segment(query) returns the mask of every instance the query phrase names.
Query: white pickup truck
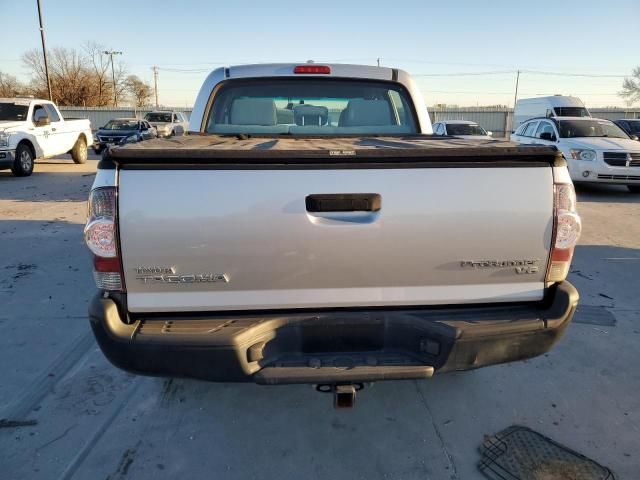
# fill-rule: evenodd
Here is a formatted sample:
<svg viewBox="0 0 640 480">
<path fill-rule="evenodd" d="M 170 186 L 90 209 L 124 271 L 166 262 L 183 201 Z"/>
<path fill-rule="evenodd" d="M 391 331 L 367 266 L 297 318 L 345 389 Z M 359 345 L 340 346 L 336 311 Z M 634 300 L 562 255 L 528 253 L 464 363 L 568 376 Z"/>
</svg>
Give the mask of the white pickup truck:
<svg viewBox="0 0 640 480">
<path fill-rule="evenodd" d="M 15 176 L 29 176 L 33 171 L 35 158 L 48 158 L 63 154 L 70 153 L 75 163 L 85 163 L 87 159 L 87 147 L 94 143 L 89 120 L 85 119 L 64 119 L 55 104 L 46 100 L 15 98 L 0 99 L 0 169 L 11 169 Z"/>
<path fill-rule="evenodd" d="M 218 381 L 252 381 L 262 384 L 310 383 L 339 394 L 346 405 L 359 385 L 378 380 L 428 378 L 436 372 L 461 370 L 533 357 L 549 350 L 569 325 L 578 300 L 576 289 L 565 280 L 581 228 L 573 189 L 564 158 L 555 148 L 434 136 L 422 96 L 409 75 L 401 70 L 353 65 L 281 64 L 220 68 L 211 73 L 201 89 L 191 119 L 189 136 L 110 148 L 101 161 L 90 196 L 85 241 L 93 256 L 98 293 L 90 306 L 90 322 L 101 349 L 117 367 L 144 374 L 194 377 Z"/>
</svg>

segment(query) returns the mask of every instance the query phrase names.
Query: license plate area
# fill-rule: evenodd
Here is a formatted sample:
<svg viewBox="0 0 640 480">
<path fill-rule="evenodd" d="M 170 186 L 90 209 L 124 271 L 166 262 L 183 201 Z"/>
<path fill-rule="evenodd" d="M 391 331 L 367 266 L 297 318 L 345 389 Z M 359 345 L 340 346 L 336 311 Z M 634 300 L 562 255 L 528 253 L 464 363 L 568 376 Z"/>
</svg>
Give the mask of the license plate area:
<svg viewBox="0 0 640 480">
<path fill-rule="evenodd" d="M 384 347 L 384 324 L 366 324 L 360 325 L 331 323 L 322 325 L 308 325 L 303 328 L 301 333 L 302 347 L 302 353 L 338 352 L 358 352 L 382 350 Z"/>
</svg>

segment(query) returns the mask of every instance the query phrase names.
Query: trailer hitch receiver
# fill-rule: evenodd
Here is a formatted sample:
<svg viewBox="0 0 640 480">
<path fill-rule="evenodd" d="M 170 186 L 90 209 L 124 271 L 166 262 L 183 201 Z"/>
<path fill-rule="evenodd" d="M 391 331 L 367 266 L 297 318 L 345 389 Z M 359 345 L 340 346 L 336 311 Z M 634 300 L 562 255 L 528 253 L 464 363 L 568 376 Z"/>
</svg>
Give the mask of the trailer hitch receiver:
<svg viewBox="0 0 640 480">
<path fill-rule="evenodd" d="M 333 391 L 334 389 L 334 407 L 337 409 L 346 409 L 353 408 L 355 403 L 356 393 L 356 389 L 354 385 L 335 385 Z"/>
</svg>

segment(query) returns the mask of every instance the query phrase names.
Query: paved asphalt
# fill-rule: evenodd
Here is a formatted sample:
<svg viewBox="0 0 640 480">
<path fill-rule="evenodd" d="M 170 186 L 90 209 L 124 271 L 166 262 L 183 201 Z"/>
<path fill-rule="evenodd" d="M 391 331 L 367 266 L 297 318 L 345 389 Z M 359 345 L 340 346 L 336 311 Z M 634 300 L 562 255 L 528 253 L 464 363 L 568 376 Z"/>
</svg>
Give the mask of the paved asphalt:
<svg viewBox="0 0 640 480">
<path fill-rule="evenodd" d="M 315 392 L 310 386 L 266 387 L 130 376 L 109 365 L 97 347 L 89 330 L 86 309 L 94 290 L 89 258 L 80 238 L 85 217 L 85 202 L 96 168 L 95 156 L 85 166 L 63 159 L 39 162 L 30 178 L 13 178 L 9 172 L 0 171 L 0 420 L 0 478 L 5 479 L 273 479 L 477 479 L 478 447 L 485 436 L 514 424 L 528 426 L 614 469 L 618 479 L 636 479 L 640 471 L 640 195 L 631 195 L 623 187 L 584 187 L 578 195 L 585 228 L 569 278 L 581 291 L 581 307 L 563 340 L 547 355 L 529 361 L 434 377 L 429 381 L 379 383 L 360 393 L 354 411 L 334 411 L 331 396 Z"/>
</svg>

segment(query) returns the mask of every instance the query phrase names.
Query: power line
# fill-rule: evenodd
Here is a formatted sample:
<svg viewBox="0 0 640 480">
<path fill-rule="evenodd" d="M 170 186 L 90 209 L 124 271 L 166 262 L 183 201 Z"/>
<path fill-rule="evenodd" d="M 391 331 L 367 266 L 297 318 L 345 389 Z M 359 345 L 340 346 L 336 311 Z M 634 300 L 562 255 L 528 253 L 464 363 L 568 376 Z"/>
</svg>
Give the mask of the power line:
<svg viewBox="0 0 640 480">
<path fill-rule="evenodd" d="M 420 64 L 445 65 L 470 66 L 477 67 L 482 67 L 509 68 L 515 71 L 518 67 L 522 70 L 525 68 L 534 71 L 538 71 L 539 68 L 545 70 L 552 67 L 548 65 L 524 65 L 518 64 L 517 66 L 512 64 L 475 63 L 465 62 L 448 62 L 425 60 L 405 59 L 384 57 L 389 61 Z M 585 65 L 577 68 L 600 68 L 600 66 L 589 66 Z M 620 68 L 627 68 L 626 66 Z"/>
<path fill-rule="evenodd" d="M 545 70 L 525 69 L 510 69 L 508 70 L 496 70 L 473 72 L 419 73 L 412 74 L 413 77 L 445 77 L 468 76 L 498 75 L 517 74 L 518 71 L 522 74 L 544 75 L 574 77 L 597 78 L 624 78 L 630 76 L 622 74 L 611 74 L 607 73 L 603 74 L 593 73 L 549 71 Z M 164 71 L 176 73 L 205 73 L 210 72 L 210 68 L 177 68 L 174 66 L 223 65 L 227 65 L 235 62 L 202 62 L 200 63 L 180 63 L 153 65 Z M 449 62 L 436 62 L 412 60 L 402 60 L 402 61 L 414 63 L 450 65 L 479 66 L 491 67 L 492 66 L 506 66 L 495 64 L 481 64 Z M 326 63 L 330 63 L 361 59 L 343 59 L 327 61 Z M 381 58 L 376 58 L 373 63 L 380 65 Z"/>
<path fill-rule="evenodd" d="M 411 74 L 414 77 L 437 77 L 472 76 L 494 75 L 503 74 L 517 74 L 518 72 L 523 73 L 539 75 L 564 76 L 569 77 L 605 78 L 625 78 L 630 75 L 612 74 L 600 74 L 580 73 L 560 72 L 529 70 L 496 70 L 494 71 L 470 72 L 436 73 Z"/>
<path fill-rule="evenodd" d="M 439 61 L 419 60 L 404 59 L 392 58 L 388 58 L 384 57 L 389 61 L 408 63 L 422 64 L 441 65 L 461 66 L 484 67 L 511 68 L 513 67 L 512 65 L 500 64 L 486 64 L 462 62 L 443 62 Z"/>
<path fill-rule="evenodd" d="M 630 75 L 610 74 L 598 74 L 580 73 L 558 72 L 547 71 L 529 70 L 522 70 L 522 72 L 532 74 L 544 75 L 559 76 L 577 77 L 600 78 L 624 78 Z"/>
<path fill-rule="evenodd" d="M 177 73 L 197 74 L 208 73 L 212 70 L 208 69 L 178 69 L 174 68 L 156 67 L 158 69 L 166 72 Z"/>
<path fill-rule="evenodd" d="M 508 74 L 512 74 L 517 71 L 511 70 L 501 70 L 499 71 L 495 71 L 473 72 L 465 72 L 443 73 L 436 73 L 412 74 L 413 77 L 438 77 L 461 76 L 478 76 L 489 75 Z"/>
<path fill-rule="evenodd" d="M 426 93 L 460 94 L 471 94 L 475 95 L 479 94 L 490 95 L 510 95 L 514 93 L 513 91 L 468 91 L 446 90 L 442 90 L 426 89 Z M 595 96 L 617 96 L 617 93 L 580 92 L 571 92 L 572 95 Z M 519 91 L 519 94 L 525 95 L 542 96 L 549 96 L 556 95 L 558 92 L 550 92 L 546 93 L 542 92 L 523 92 Z"/>
</svg>

